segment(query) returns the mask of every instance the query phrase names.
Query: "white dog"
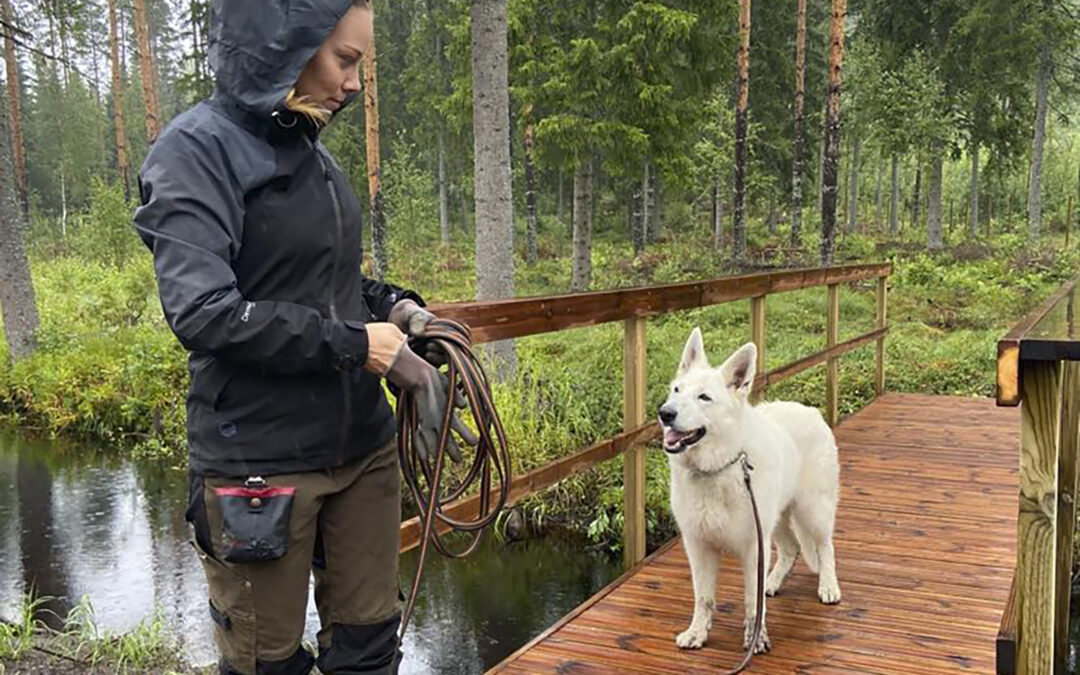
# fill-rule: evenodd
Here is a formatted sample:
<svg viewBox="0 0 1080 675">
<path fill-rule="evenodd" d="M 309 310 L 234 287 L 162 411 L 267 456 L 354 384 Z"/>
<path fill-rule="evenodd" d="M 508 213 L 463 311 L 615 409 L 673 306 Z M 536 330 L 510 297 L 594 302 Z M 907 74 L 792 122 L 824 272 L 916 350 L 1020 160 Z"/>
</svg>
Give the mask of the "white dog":
<svg viewBox="0 0 1080 675">
<path fill-rule="evenodd" d="M 776 594 L 801 549 L 810 569 L 818 573 L 818 596 L 823 603 L 834 604 L 842 599 L 836 575 L 832 540 L 839 485 L 838 455 L 833 434 L 817 410 L 791 401 L 753 405 L 747 400 L 755 376 L 756 346 L 747 342 L 715 370 L 708 363 L 700 330 L 696 327 L 687 343 L 668 398 L 659 411 L 671 472 L 671 507 L 680 530 L 691 568 L 695 599 L 694 614 L 689 628 L 675 638 L 679 648 L 699 648 L 706 642 L 714 608 L 715 579 L 723 550 L 736 554 L 742 562 L 745 596 L 744 647 L 748 648 L 753 632 L 757 600 L 757 534 L 739 457 L 744 452 L 753 469 L 751 478 L 763 528 L 765 566 L 768 570 L 772 541 L 776 542 L 779 557 L 766 582 L 767 595 Z M 762 630 L 754 649 L 756 654 L 770 649 L 763 608 Z"/>
</svg>

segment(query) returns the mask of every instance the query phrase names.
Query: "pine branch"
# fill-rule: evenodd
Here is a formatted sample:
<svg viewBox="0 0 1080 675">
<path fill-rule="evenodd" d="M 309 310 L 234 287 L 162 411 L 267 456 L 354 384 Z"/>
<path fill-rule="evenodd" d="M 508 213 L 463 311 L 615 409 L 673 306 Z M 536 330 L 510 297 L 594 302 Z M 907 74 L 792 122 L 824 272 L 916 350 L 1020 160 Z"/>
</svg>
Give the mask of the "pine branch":
<svg viewBox="0 0 1080 675">
<path fill-rule="evenodd" d="M 3 36 L 15 45 L 31 53 L 65 65 L 71 70 L 100 88 L 102 86 L 99 79 L 77 68 L 69 59 L 65 59 L 32 46 L 10 34 L 11 26 L 4 24 L 10 30 Z"/>
</svg>

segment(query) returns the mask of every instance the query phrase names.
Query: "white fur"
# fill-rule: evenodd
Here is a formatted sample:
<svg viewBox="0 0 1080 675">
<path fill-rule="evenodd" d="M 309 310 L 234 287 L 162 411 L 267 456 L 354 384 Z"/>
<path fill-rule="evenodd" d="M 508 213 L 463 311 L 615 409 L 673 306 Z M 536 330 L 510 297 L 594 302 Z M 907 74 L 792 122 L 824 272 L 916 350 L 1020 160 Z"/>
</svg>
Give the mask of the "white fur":
<svg viewBox="0 0 1080 675">
<path fill-rule="evenodd" d="M 708 366 L 700 330 L 695 329 L 686 345 L 680 367 L 661 412 L 668 416 L 665 432 L 684 433 L 704 428 L 702 439 L 674 455 L 668 446 L 671 475 L 671 507 L 683 538 L 693 577 L 695 604 L 691 625 L 675 639 L 680 648 L 700 648 L 706 641 L 715 602 L 715 580 L 722 552 L 734 553 L 743 564 L 745 612 L 745 643 L 748 647 L 756 614 L 757 538 L 750 501 L 739 464 L 718 471 L 744 451 L 753 467 L 752 484 L 759 510 L 765 542 L 765 566 L 768 570 L 774 540 L 777 546 L 777 561 L 765 583 L 768 596 L 777 593 L 801 549 L 810 568 L 819 574 L 818 595 L 822 603 L 840 602 L 832 539 L 839 488 L 838 452 L 832 432 L 816 409 L 792 402 L 775 402 L 752 405 L 748 400 L 755 372 L 756 348 L 752 342 L 741 347 L 719 369 Z M 754 652 L 766 651 L 771 643 L 764 627 Z"/>
</svg>

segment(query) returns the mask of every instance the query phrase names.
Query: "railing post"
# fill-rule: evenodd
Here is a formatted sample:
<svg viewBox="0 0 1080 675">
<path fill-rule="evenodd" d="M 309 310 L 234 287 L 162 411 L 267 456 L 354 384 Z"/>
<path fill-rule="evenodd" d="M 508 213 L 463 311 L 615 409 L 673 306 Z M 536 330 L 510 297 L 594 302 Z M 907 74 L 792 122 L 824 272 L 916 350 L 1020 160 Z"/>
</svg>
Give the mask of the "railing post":
<svg viewBox="0 0 1080 675">
<path fill-rule="evenodd" d="M 766 295 L 752 297 L 750 317 L 751 329 L 751 340 L 757 346 L 756 373 L 760 375 L 765 373 L 765 332 L 766 328 L 765 319 Z M 755 403 L 759 401 L 764 393 L 760 390 L 753 390 L 751 394 L 751 401 Z"/>
<path fill-rule="evenodd" d="M 836 356 L 827 359 L 826 382 L 826 420 L 830 427 L 835 427 L 838 421 L 838 383 L 837 360 Z M 827 287 L 826 347 L 830 348 L 836 345 L 838 341 L 839 306 L 838 293 L 839 285 L 831 282 Z"/>
<path fill-rule="evenodd" d="M 1071 577 L 1073 561 L 1073 540 L 1075 532 L 1075 501 L 1077 493 L 1077 456 L 1080 445 L 1080 362 L 1069 361 L 1063 364 L 1061 394 L 1061 410 L 1059 432 L 1057 515 L 1057 536 L 1055 630 L 1054 644 L 1055 672 L 1066 673 L 1070 614 Z"/>
<path fill-rule="evenodd" d="M 645 557 L 646 545 L 645 508 L 645 446 L 639 445 L 627 450 L 624 456 L 624 474 L 623 478 L 624 498 L 624 565 L 629 568 Z M 646 328 L 647 318 L 636 317 L 624 321 L 624 430 L 628 431 L 644 425 L 646 419 Z"/>
<path fill-rule="evenodd" d="M 1017 554 L 1017 674 L 1022 675 L 1041 675 L 1052 672 L 1055 648 L 1055 595 L 1058 534 L 1056 510 L 1058 505 L 1061 362 L 1021 361 L 1021 438 L 1020 485 Z"/>
<path fill-rule="evenodd" d="M 876 348 L 876 365 L 875 388 L 876 396 L 881 396 L 885 391 L 885 336 L 878 338 Z M 886 327 L 887 303 L 887 277 L 883 276 L 877 279 L 877 300 L 876 304 L 877 312 L 876 328 L 880 329 Z"/>
</svg>

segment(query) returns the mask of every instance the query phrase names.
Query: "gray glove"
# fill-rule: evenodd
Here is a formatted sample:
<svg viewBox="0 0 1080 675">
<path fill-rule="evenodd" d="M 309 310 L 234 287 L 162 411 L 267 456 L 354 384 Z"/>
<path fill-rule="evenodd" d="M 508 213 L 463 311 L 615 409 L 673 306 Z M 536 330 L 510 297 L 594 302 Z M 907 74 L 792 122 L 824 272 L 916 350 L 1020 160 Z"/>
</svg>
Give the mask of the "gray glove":
<svg viewBox="0 0 1080 675">
<path fill-rule="evenodd" d="M 438 446 L 440 430 L 448 401 L 449 384 L 446 378 L 434 367 L 418 356 L 405 343 L 385 377 L 397 387 L 415 395 L 417 404 L 417 427 L 416 444 L 420 457 L 425 461 L 433 461 Z M 476 446 L 479 438 L 460 419 L 455 411 L 451 416 L 451 426 L 467 445 Z M 455 462 L 461 462 L 464 457 L 452 433 L 448 438 L 446 451 Z M 454 407 L 463 408 L 466 400 L 459 392 L 455 392 Z"/>
<path fill-rule="evenodd" d="M 411 337 L 423 337 L 428 324 L 437 317 L 431 312 L 421 307 L 414 301 L 410 299 L 405 299 L 396 303 L 391 310 L 388 320 L 396 325 L 402 332 Z"/>
<path fill-rule="evenodd" d="M 393 307 L 388 318 L 390 322 L 397 326 L 402 332 L 411 337 L 425 337 L 427 325 L 437 317 L 411 299 L 405 299 L 396 303 Z M 438 368 L 446 364 L 448 360 L 445 350 L 435 341 L 426 341 L 421 356 L 427 361 Z"/>
</svg>

